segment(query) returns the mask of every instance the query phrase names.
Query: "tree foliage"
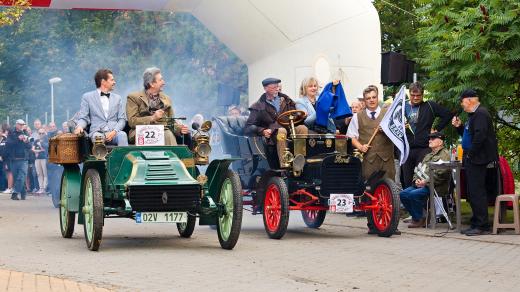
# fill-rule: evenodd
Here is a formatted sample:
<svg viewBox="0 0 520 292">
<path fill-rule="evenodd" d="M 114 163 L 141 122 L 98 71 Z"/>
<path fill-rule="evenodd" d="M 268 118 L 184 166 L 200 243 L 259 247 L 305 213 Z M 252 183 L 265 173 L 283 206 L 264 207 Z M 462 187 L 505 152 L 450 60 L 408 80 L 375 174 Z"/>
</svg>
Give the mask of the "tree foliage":
<svg viewBox="0 0 520 292">
<path fill-rule="evenodd" d="M 405 54 L 410 59 L 414 59 L 418 57 L 419 51 L 416 35 L 420 23 L 414 13 L 416 8 L 418 7 L 418 0 L 375 0 L 374 5 L 378 12 L 381 26 L 381 36 L 382 52 L 393 51 L 399 51 Z"/>
<path fill-rule="evenodd" d="M 419 61 L 428 74 L 426 85 L 428 90 L 435 99 L 450 102 L 454 109 L 458 107 L 458 97 L 465 88 L 474 88 L 478 91 L 481 102 L 491 111 L 498 130 L 500 153 L 515 158 L 520 150 L 520 87 L 520 1 L 480 0 L 455 0 L 451 1 L 439 0 L 420 0 L 421 6 L 416 11 L 421 21 L 417 36 L 421 54 Z"/>
<path fill-rule="evenodd" d="M 20 19 L 26 9 L 30 8 L 31 4 L 31 0 L 9 0 L 11 1 L 4 0 L 0 0 L 0 5 L 9 4 L 12 6 L 7 8 L 2 8 L 0 11 L 0 27 L 7 25 L 12 25 Z"/>
<path fill-rule="evenodd" d="M 161 12 L 52 10 L 33 10 L 25 13 L 18 23 L 0 29 L 0 119 L 5 120 L 6 115 L 18 118 L 28 113 L 31 121 L 36 117 L 43 119 L 45 111 L 50 113 L 50 87 L 48 80 L 53 77 L 60 77 L 63 81 L 54 85 L 56 121 L 65 121 L 67 109 L 72 114 L 78 109 L 82 94 L 95 88 L 93 76 L 99 68 L 110 68 L 114 73 L 117 83 L 115 91 L 125 97 L 130 92 L 142 89 L 142 73 L 146 67 L 156 66 L 160 68 L 166 81 L 165 93 L 172 97 L 176 112 L 181 115 L 189 115 L 199 112 L 209 116 L 217 113 L 216 105 L 218 83 L 233 85 L 245 96 L 247 88 L 247 68 L 235 55 L 190 14 Z"/>
</svg>

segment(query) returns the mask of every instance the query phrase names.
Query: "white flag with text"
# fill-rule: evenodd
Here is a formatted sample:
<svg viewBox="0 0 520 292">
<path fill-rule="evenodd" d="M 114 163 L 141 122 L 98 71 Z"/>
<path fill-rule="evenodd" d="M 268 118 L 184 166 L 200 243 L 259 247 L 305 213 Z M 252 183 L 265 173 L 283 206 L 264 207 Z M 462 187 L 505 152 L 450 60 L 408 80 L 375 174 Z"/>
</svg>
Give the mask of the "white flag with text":
<svg viewBox="0 0 520 292">
<path fill-rule="evenodd" d="M 383 118 L 380 125 L 382 129 L 387 136 L 394 144 L 399 150 L 401 154 L 400 161 L 400 165 L 404 164 L 409 154 L 409 146 L 406 135 L 405 126 L 405 101 L 406 99 L 405 86 L 402 86 L 390 107 Z"/>
</svg>

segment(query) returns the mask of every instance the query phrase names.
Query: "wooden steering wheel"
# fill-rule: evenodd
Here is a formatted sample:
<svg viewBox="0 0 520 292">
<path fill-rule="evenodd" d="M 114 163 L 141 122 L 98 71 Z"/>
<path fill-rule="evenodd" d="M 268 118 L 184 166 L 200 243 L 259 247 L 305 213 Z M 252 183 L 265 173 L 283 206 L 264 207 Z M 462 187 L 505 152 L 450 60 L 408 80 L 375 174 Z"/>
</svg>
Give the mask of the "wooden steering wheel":
<svg viewBox="0 0 520 292">
<path fill-rule="evenodd" d="M 291 118 L 295 125 L 303 121 L 307 116 L 307 115 L 304 111 L 300 110 L 290 110 L 281 114 L 277 117 L 277 121 L 279 125 L 285 126 L 289 126 L 290 124 Z"/>
</svg>

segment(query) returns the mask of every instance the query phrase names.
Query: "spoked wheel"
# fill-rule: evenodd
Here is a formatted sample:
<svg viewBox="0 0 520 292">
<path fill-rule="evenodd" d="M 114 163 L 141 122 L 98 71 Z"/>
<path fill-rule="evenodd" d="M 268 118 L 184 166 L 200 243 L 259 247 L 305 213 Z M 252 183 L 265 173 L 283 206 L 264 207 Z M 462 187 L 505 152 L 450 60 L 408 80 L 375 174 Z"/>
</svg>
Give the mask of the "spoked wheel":
<svg viewBox="0 0 520 292">
<path fill-rule="evenodd" d="M 237 174 L 231 170 L 227 170 L 221 188 L 219 195 L 218 202 L 224 206 L 224 215 L 218 218 L 217 231 L 220 244 L 223 249 L 233 249 L 238 240 L 241 228 L 243 207 L 242 205 L 241 188 L 240 180 Z"/>
<path fill-rule="evenodd" d="M 60 226 L 62 237 L 67 238 L 71 238 L 73 234 L 74 230 L 75 222 L 75 212 L 69 212 L 67 207 L 68 203 L 69 191 L 67 183 L 67 176 L 66 178 L 67 173 L 64 171 L 61 178 L 60 202 L 59 204 L 60 218 Z"/>
<path fill-rule="evenodd" d="M 319 228 L 323 223 L 325 219 L 326 215 L 326 211 L 322 210 L 316 210 L 308 211 L 302 210 L 301 213 L 302 213 L 302 217 L 306 225 L 310 228 Z"/>
<path fill-rule="evenodd" d="M 377 183 L 373 195 L 377 200 L 377 207 L 370 212 L 367 213 L 367 217 L 369 226 L 372 226 L 372 230 L 380 236 L 383 237 L 390 237 L 397 229 L 399 221 L 399 205 L 400 205 L 398 189 L 394 182 L 386 178 Z"/>
<path fill-rule="evenodd" d="M 188 213 L 187 222 L 185 223 L 177 223 L 177 228 L 180 236 L 184 238 L 190 238 L 193 234 L 196 222 L 196 216 L 192 215 Z"/>
<path fill-rule="evenodd" d="M 273 239 L 279 239 L 283 237 L 287 229 L 289 218 L 289 197 L 287 187 L 283 179 L 279 177 L 271 177 L 268 182 L 264 200 L 263 213 L 264 227 L 269 237 Z"/>
<path fill-rule="evenodd" d="M 103 225 L 104 215 L 104 211 L 102 187 L 100 177 L 98 171 L 94 169 L 90 169 L 86 172 L 84 186 L 84 202 L 83 206 L 84 224 L 84 230 L 87 247 L 93 251 L 98 251 L 102 238 Z"/>
</svg>

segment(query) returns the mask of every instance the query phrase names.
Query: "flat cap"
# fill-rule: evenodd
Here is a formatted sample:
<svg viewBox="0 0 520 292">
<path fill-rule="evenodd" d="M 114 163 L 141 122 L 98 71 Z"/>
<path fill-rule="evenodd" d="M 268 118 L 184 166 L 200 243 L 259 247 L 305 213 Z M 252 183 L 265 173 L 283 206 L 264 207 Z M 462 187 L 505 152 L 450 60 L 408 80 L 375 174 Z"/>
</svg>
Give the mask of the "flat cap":
<svg viewBox="0 0 520 292">
<path fill-rule="evenodd" d="M 264 87 L 269 85 L 272 84 L 277 84 L 281 82 L 281 80 L 276 78 L 267 78 L 262 81 L 262 84 Z"/>
<path fill-rule="evenodd" d="M 475 90 L 471 89 L 467 89 L 463 91 L 459 98 L 461 101 L 465 98 L 474 97 L 478 97 L 478 95 Z"/>
<path fill-rule="evenodd" d="M 20 119 L 17 119 L 16 121 L 16 125 L 17 124 L 25 125 L 26 124 L 24 120 Z"/>
<path fill-rule="evenodd" d="M 433 132 L 435 133 L 431 133 L 427 136 L 430 138 L 438 138 L 442 140 L 445 140 L 445 135 L 443 133 L 439 132 Z"/>
</svg>

